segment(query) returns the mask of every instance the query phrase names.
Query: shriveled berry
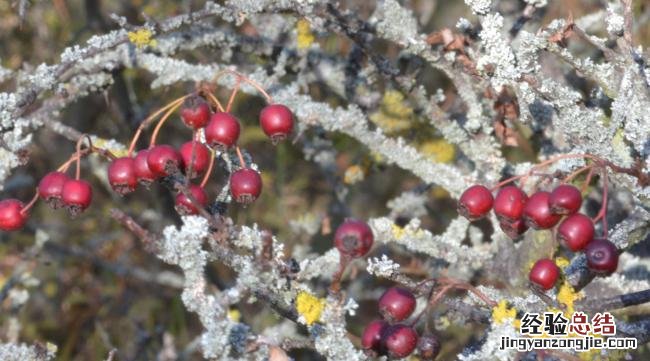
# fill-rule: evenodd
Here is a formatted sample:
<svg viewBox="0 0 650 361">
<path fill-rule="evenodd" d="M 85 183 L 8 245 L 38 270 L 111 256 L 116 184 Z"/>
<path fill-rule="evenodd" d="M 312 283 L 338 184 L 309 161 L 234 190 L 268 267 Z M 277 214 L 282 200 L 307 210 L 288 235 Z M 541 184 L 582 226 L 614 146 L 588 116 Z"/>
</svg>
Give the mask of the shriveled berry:
<svg viewBox="0 0 650 361">
<path fill-rule="evenodd" d="M 595 232 L 594 225 L 590 217 L 580 213 L 576 213 L 569 216 L 560 223 L 557 230 L 557 236 L 560 242 L 571 251 L 576 252 L 584 249 L 593 238 Z"/>
<path fill-rule="evenodd" d="M 387 327 L 382 334 L 382 346 L 390 357 L 395 358 L 403 358 L 409 356 L 416 348 L 418 340 L 417 332 L 411 327 L 401 324 L 398 324 Z"/>
<path fill-rule="evenodd" d="M 260 195 L 262 188 L 262 180 L 260 174 L 255 170 L 248 168 L 242 168 L 231 174 L 230 181 L 230 191 L 232 196 L 236 202 L 244 204 L 249 204 L 255 201 Z"/>
<path fill-rule="evenodd" d="M 458 207 L 458 213 L 471 221 L 477 220 L 484 217 L 492 208 L 494 199 L 489 189 L 481 185 L 474 185 L 464 191 L 459 200 Z"/>
<path fill-rule="evenodd" d="M 528 226 L 523 219 L 518 219 L 513 222 L 499 222 L 500 227 L 505 234 L 512 239 L 517 239 L 528 230 Z"/>
<path fill-rule="evenodd" d="M 183 192 L 179 192 L 175 199 L 175 208 L 178 213 L 182 215 L 195 215 L 199 213 L 199 210 L 190 200 Z M 208 197 L 205 191 L 201 186 L 195 185 L 190 185 L 189 190 L 194 199 L 203 207 L 207 206 L 208 201 Z"/>
<path fill-rule="evenodd" d="M 121 157 L 113 160 L 108 168 L 108 181 L 114 191 L 121 195 L 123 195 L 134 191 L 138 183 L 136 172 L 135 160 L 130 157 Z"/>
<path fill-rule="evenodd" d="M 544 290 L 552 289 L 559 277 L 560 271 L 558 267 L 552 260 L 548 259 L 539 259 L 534 265 L 531 270 L 529 274 L 529 281 Z"/>
<path fill-rule="evenodd" d="M 392 323 L 393 322 L 405 320 L 412 314 L 416 306 L 416 299 L 410 290 L 400 287 L 392 287 L 387 290 L 384 293 L 380 298 L 378 304 L 379 311 L 383 318 Z"/>
<path fill-rule="evenodd" d="M 203 143 L 196 141 L 190 141 L 183 144 L 179 149 L 183 162 L 186 176 L 190 178 L 194 178 L 206 171 L 209 166 L 210 160 L 210 151 Z M 191 175 L 189 173 L 191 167 Z"/>
<path fill-rule="evenodd" d="M 549 199 L 549 205 L 553 213 L 564 215 L 576 213 L 580 209 L 582 202 L 582 196 L 580 191 L 575 186 L 564 184 L 555 188 L 551 193 Z"/>
<path fill-rule="evenodd" d="M 219 112 L 212 115 L 209 122 L 205 128 L 205 137 L 208 145 L 213 148 L 219 150 L 225 150 L 235 145 L 239 137 L 240 131 L 240 123 L 234 116 L 229 113 L 223 112 Z"/>
<path fill-rule="evenodd" d="M 383 354 L 382 345 L 381 341 L 383 333 L 389 325 L 385 321 L 381 320 L 374 320 L 367 325 L 363 332 L 361 339 L 361 344 L 364 351 L 367 355 L 371 357 L 375 357 Z"/>
<path fill-rule="evenodd" d="M 439 340 L 435 335 L 431 334 L 426 334 L 419 337 L 417 345 L 417 350 L 421 360 L 426 361 L 430 361 L 435 360 L 441 349 L 441 344 Z"/>
<path fill-rule="evenodd" d="M 169 145 L 158 145 L 148 150 L 147 165 L 153 174 L 158 177 L 163 177 L 177 172 L 181 170 L 183 165 L 183 161 L 179 152 L 173 147 Z"/>
<path fill-rule="evenodd" d="M 195 129 L 203 128 L 208 122 L 210 118 L 210 108 L 205 99 L 198 95 L 194 95 L 187 98 L 183 103 L 183 105 L 180 111 L 181 118 L 188 127 Z"/>
<path fill-rule="evenodd" d="M 584 252 L 586 256 L 588 268 L 596 273 L 603 274 L 610 274 L 617 270 L 619 254 L 617 247 L 610 241 L 603 239 L 595 239 L 588 244 L 585 249 Z"/>
<path fill-rule="evenodd" d="M 348 219 L 338 227 L 335 233 L 334 240 L 335 247 L 337 248 L 342 255 L 344 255 L 355 258 L 361 257 L 368 253 L 374 242 L 374 236 L 369 226 L 363 221 L 352 219 Z"/>
<path fill-rule="evenodd" d="M 494 201 L 494 212 L 500 222 L 514 222 L 521 218 L 528 196 L 519 188 L 515 186 L 507 186 L 500 189 Z"/>
<path fill-rule="evenodd" d="M 71 216 L 76 216 L 88 208 L 92 200 L 92 187 L 87 181 L 80 179 L 79 180 L 71 179 L 64 183 L 62 194 L 62 198 L 63 202 Z"/>
<path fill-rule="evenodd" d="M 56 209 L 63 207 L 63 203 L 61 197 L 63 185 L 69 178 L 65 173 L 54 171 L 44 176 L 39 183 L 38 190 L 39 197 L 47 203 L 51 208 Z"/>
<path fill-rule="evenodd" d="M 138 152 L 134 160 L 135 172 L 138 182 L 146 187 L 147 187 L 158 178 L 151 170 L 147 162 L 149 151 L 145 149 Z"/>
<path fill-rule="evenodd" d="M 292 112 L 289 108 L 281 104 L 273 104 L 265 106 L 261 112 L 259 118 L 260 125 L 266 135 L 271 138 L 271 139 L 274 144 L 287 138 L 292 133 L 294 121 Z"/>
<path fill-rule="evenodd" d="M 550 196 L 550 192 L 538 191 L 529 197 L 524 208 L 523 217 L 529 227 L 536 229 L 548 229 L 553 227 L 560 220 L 561 216 L 552 212 L 551 211 L 548 200 Z"/>
<path fill-rule="evenodd" d="M 16 231 L 22 228 L 25 224 L 29 216 L 27 211 L 23 212 L 24 204 L 20 200 L 14 199 L 7 199 L 0 201 L 0 230 L 9 232 L 10 231 Z"/>
</svg>

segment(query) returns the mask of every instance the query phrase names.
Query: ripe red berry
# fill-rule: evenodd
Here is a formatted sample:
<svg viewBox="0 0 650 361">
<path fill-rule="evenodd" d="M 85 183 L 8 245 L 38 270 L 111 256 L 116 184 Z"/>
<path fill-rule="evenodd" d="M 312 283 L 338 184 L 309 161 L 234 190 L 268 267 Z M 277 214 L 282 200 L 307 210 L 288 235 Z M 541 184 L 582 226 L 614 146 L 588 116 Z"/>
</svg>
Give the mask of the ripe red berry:
<svg viewBox="0 0 650 361">
<path fill-rule="evenodd" d="M 517 239 L 528 230 L 528 226 L 523 219 L 518 219 L 513 222 L 500 222 L 500 227 L 505 234 L 512 239 Z"/>
<path fill-rule="evenodd" d="M 158 177 L 163 177 L 181 170 L 183 161 L 181 155 L 176 149 L 169 145 L 158 145 L 148 150 L 147 165 L 153 174 Z"/>
<path fill-rule="evenodd" d="M 70 179 L 63 185 L 62 195 L 62 199 L 70 214 L 73 217 L 84 211 L 90 204 L 92 200 L 92 187 L 87 181 L 83 180 Z"/>
<path fill-rule="evenodd" d="M 22 228 L 26 222 L 29 216 L 27 211 L 23 212 L 24 204 L 20 201 L 16 199 L 6 199 L 1 201 L 0 202 L 0 230 L 9 232 L 18 230 Z"/>
<path fill-rule="evenodd" d="M 561 216 L 553 213 L 550 208 L 548 200 L 550 196 L 550 192 L 539 191 L 530 196 L 524 208 L 523 217 L 529 227 L 536 229 L 548 229 L 553 227 L 560 220 Z"/>
<path fill-rule="evenodd" d="M 63 204 L 61 196 L 63 185 L 69 178 L 65 173 L 54 171 L 44 176 L 39 183 L 38 190 L 39 197 L 45 201 L 51 208 L 56 209 L 61 208 Z"/>
<path fill-rule="evenodd" d="M 194 95 L 187 98 L 183 103 L 180 114 L 183 121 L 189 128 L 196 129 L 203 128 L 208 122 L 210 118 L 210 108 L 205 99 L 198 95 Z"/>
<path fill-rule="evenodd" d="M 386 328 L 382 334 L 382 346 L 390 357 L 395 358 L 404 358 L 411 354 L 417 346 L 418 338 L 417 332 L 411 327 L 401 324 L 396 324 Z"/>
<path fill-rule="evenodd" d="M 574 252 L 584 249 L 594 236 L 594 225 L 590 217 L 580 213 L 576 213 L 569 216 L 560 223 L 557 232 L 557 237 L 564 246 Z"/>
<path fill-rule="evenodd" d="M 531 270 L 529 274 L 529 278 L 530 282 L 538 286 L 543 290 L 548 290 L 552 288 L 555 284 L 559 276 L 560 271 L 558 267 L 552 260 L 548 259 L 539 259 L 534 265 Z"/>
<path fill-rule="evenodd" d="M 199 211 L 184 193 L 179 192 L 175 199 L 175 208 L 178 213 L 182 215 L 195 215 L 199 213 Z M 189 190 L 194 198 L 201 206 L 205 207 L 208 202 L 208 197 L 205 191 L 201 186 L 195 185 L 190 185 Z"/>
<path fill-rule="evenodd" d="M 152 182 L 156 180 L 156 176 L 151 170 L 147 162 L 149 152 L 150 151 L 146 150 L 139 151 L 134 159 L 135 172 L 138 182 L 146 187 L 148 187 Z"/>
<path fill-rule="evenodd" d="M 575 186 L 564 184 L 555 188 L 551 193 L 549 199 L 549 205 L 553 213 L 564 215 L 576 213 L 580 209 L 582 202 L 582 196 L 580 191 Z"/>
<path fill-rule="evenodd" d="M 190 141 L 183 144 L 179 149 L 185 169 L 185 173 L 190 178 L 194 178 L 207 170 L 210 162 L 210 151 L 205 145 L 200 142 L 194 141 Z M 192 171 L 189 175 L 190 167 Z"/>
<path fill-rule="evenodd" d="M 489 189 L 481 185 L 474 185 L 464 191 L 459 200 L 458 207 L 458 213 L 472 221 L 482 218 L 492 209 L 493 203 L 493 196 Z"/>
<path fill-rule="evenodd" d="M 348 219 L 338 227 L 335 233 L 334 242 L 335 246 L 341 254 L 354 258 L 361 257 L 368 253 L 374 242 L 374 236 L 371 229 L 365 222 L 352 219 Z"/>
<path fill-rule="evenodd" d="M 387 290 L 384 293 L 380 298 L 378 304 L 379 311 L 383 318 L 392 323 L 393 322 L 401 321 L 407 319 L 413 312 L 416 306 L 416 299 L 412 293 L 412 292 L 407 289 L 399 287 L 392 287 Z"/>
<path fill-rule="evenodd" d="M 367 325 L 363 332 L 361 339 L 361 344 L 364 351 L 368 356 L 373 357 L 383 354 L 381 339 L 382 341 L 382 335 L 385 331 L 388 325 L 385 321 L 381 320 L 374 320 Z"/>
<path fill-rule="evenodd" d="M 209 122 L 205 128 L 205 137 L 208 145 L 214 149 L 225 150 L 235 145 L 239 137 L 240 131 L 240 125 L 238 120 L 229 113 L 219 112 L 212 115 Z"/>
<path fill-rule="evenodd" d="M 507 186 L 500 189 L 494 201 L 494 211 L 498 219 L 502 222 L 514 222 L 521 218 L 525 204 L 529 197 L 519 188 L 515 186 Z"/>
<path fill-rule="evenodd" d="M 432 334 L 426 334 L 419 337 L 417 345 L 417 349 L 421 360 L 426 361 L 431 361 L 435 360 L 441 349 L 441 345 L 440 342 L 436 336 Z"/>
<path fill-rule="evenodd" d="M 130 157 L 122 157 L 113 160 L 108 168 L 108 181 L 114 191 L 121 195 L 123 195 L 134 191 L 138 183 L 138 179 L 136 173 L 136 168 L 134 159 Z"/>
<path fill-rule="evenodd" d="M 261 112 L 259 118 L 260 125 L 267 136 L 270 137 L 274 144 L 287 138 L 292 131 L 294 122 L 293 115 L 289 108 L 280 104 L 272 104 L 266 106 Z"/>
<path fill-rule="evenodd" d="M 260 174 L 255 170 L 248 168 L 242 168 L 231 174 L 230 181 L 230 191 L 232 196 L 236 202 L 244 204 L 249 204 L 255 201 L 260 195 L 262 188 L 262 180 Z"/>
<path fill-rule="evenodd" d="M 596 273 L 605 274 L 613 273 L 617 269 L 619 256 L 617 247 L 610 241 L 603 239 L 595 239 L 587 245 L 584 251 L 589 269 Z"/>
</svg>

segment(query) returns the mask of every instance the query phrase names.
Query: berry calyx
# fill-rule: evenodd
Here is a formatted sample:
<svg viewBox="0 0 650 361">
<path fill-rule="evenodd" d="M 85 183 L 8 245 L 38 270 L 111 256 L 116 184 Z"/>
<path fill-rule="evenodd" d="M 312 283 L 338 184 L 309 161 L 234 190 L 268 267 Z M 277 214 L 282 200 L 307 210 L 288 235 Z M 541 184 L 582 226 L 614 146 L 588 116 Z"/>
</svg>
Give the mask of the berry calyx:
<svg viewBox="0 0 650 361">
<path fill-rule="evenodd" d="M 421 360 L 426 361 L 433 361 L 437 356 L 441 350 L 441 345 L 439 339 L 435 335 L 431 334 L 426 334 L 419 337 L 417 344 L 417 350 Z"/>
<path fill-rule="evenodd" d="M 62 201 L 67 208 L 70 215 L 74 217 L 83 212 L 91 204 L 92 198 L 92 187 L 87 181 L 80 179 L 70 179 L 64 183 L 62 194 Z"/>
<path fill-rule="evenodd" d="M 483 218 L 492 208 L 494 199 L 489 189 L 481 185 L 474 185 L 464 191 L 459 200 L 458 205 L 458 213 L 471 221 L 474 221 Z"/>
<path fill-rule="evenodd" d="M 242 168 L 231 174 L 230 181 L 230 192 L 235 201 L 242 204 L 249 204 L 255 201 L 260 195 L 262 188 L 262 180 L 260 174 L 255 170 L 248 168 Z"/>
<path fill-rule="evenodd" d="M 617 270 L 619 256 L 617 247 L 610 241 L 603 239 L 595 239 L 587 245 L 584 251 L 587 261 L 587 265 L 589 269 L 596 273 L 603 274 L 610 274 Z"/>
<path fill-rule="evenodd" d="M 210 118 L 210 108 L 205 99 L 198 95 L 194 95 L 187 98 L 183 103 L 180 113 L 181 118 L 188 127 L 195 129 L 203 128 L 208 122 Z"/>
<path fill-rule="evenodd" d="M 148 188 L 154 180 L 155 181 L 157 177 L 151 170 L 147 162 L 149 151 L 145 149 L 138 152 L 134 160 L 135 172 L 138 182 Z"/>
<path fill-rule="evenodd" d="M 364 351 L 368 356 L 373 357 L 383 354 L 382 345 L 382 335 L 386 329 L 389 325 L 383 320 L 374 320 L 367 325 L 363 332 L 361 339 L 361 344 Z"/>
<path fill-rule="evenodd" d="M 27 211 L 23 212 L 24 204 L 20 200 L 14 199 L 7 199 L 0 201 L 0 230 L 9 232 L 21 229 L 25 224 L 29 216 Z"/>
<path fill-rule="evenodd" d="M 574 186 L 566 184 L 562 184 L 554 189 L 549 196 L 549 205 L 553 213 L 564 215 L 576 213 L 580 209 L 582 202 L 582 196 L 580 191 Z"/>
<path fill-rule="evenodd" d="M 61 196 L 64 183 L 70 178 L 63 172 L 53 171 L 44 176 L 39 183 L 38 190 L 39 197 L 47 203 L 51 208 L 56 209 L 63 207 L 63 203 L 61 199 Z"/>
<path fill-rule="evenodd" d="M 552 212 L 549 205 L 550 192 L 538 191 L 529 197 L 524 208 L 523 217 L 529 227 L 536 229 L 548 229 L 553 227 L 560 220 L 561 216 Z"/>
<path fill-rule="evenodd" d="M 338 249 L 341 254 L 349 257 L 356 258 L 361 257 L 368 253 L 374 242 L 374 236 L 369 226 L 363 221 L 351 219 L 348 219 L 338 227 L 335 233 L 334 240 L 335 247 Z"/>
<path fill-rule="evenodd" d="M 507 223 L 514 222 L 521 218 L 526 203 L 529 197 L 519 188 L 515 186 L 507 186 L 500 189 L 494 200 L 494 211 L 499 221 Z"/>
<path fill-rule="evenodd" d="M 234 116 L 229 113 L 223 112 L 219 112 L 212 115 L 209 122 L 205 128 L 205 137 L 208 145 L 214 149 L 224 151 L 233 146 L 238 140 L 240 132 L 240 125 L 238 120 Z"/>
<path fill-rule="evenodd" d="M 547 290 L 552 289 L 559 277 L 560 271 L 558 267 L 552 260 L 548 259 L 539 259 L 534 265 L 531 270 L 529 274 L 529 281 L 543 290 Z"/>
<path fill-rule="evenodd" d="M 378 304 L 379 311 L 383 318 L 392 323 L 393 322 L 401 321 L 407 319 L 413 312 L 416 306 L 416 299 L 412 292 L 407 289 L 399 287 L 392 287 L 387 290 L 384 293 L 380 298 Z"/>
<path fill-rule="evenodd" d="M 292 133 L 294 121 L 292 112 L 289 108 L 281 104 L 271 104 L 262 109 L 259 118 L 260 125 L 266 135 L 271 139 L 274 144 L 287 138 Z"/>
<path fill-rule="evenodd" d="M 186 195 L 182 192 L 179 192 L 175 199 L 175 208 L 178 213 L 182 215 L 195 215 L 199 213 L 199 211 Z M 207 206 L 208 201 L 208 197 L 203 187 L 196 185 L 190 185 L 189 190 L 194 199 L 203 207 Z"/>
<path fill-rule="evenodd" d="M 113 160 L 108 168 L 108 181 L 114 191 L 121 195 L 124 195 L 134 191 L 138 183 L 138 178 L 136 174 L 136 169 L 135 160 L 130 157 L 121 157 Z"/>
<path fill-rule="evenodd" d="M 152 173 L 157 177 L 164 177 L 168 175 L 173 174 L 181 170 L 183 161 L 181 155 L 176 149 L 169 145 L 158 145 L 148 150 L 147 164 Z"/>
<path fill-rule="evenodd" d="M 512 239 L 517 239 L 528 230 L 528 226 L 523 219 L 518 219 L 513 222 L 499 222 L 500 227 L 507 236 Z"/>
<path fill-rule="evenodd" d="M 389 357 L 396 358 L 404 358 L 411 354 L 416 348 L 418 340 L 417 332 L 411 327 L 401 324 L 398 324 L 387 327 L 382 334 L 382 345 Z"/>
<path fill-rule="evenodd" d="M 560 242 L 566 247 L 572 251 L 575 252 L 579 251 L 585 248 L 589 242 L 593 239 L 595 231 L 593 222 L 592 222 L 591 218 L 583 214 L 577 213 L 569 216 L 560 223 L 557 230 L 557 236 Z"/>
<path fill-rule="evenodd" d="M 209 166 L 210 160 L 210 151 L 203 143 L 196 141 L 189 141 L 182 145 L 179 150 L 184 165 L 186 176 L 190 178 L 194 178 L 206 171 Z M 191 167 L 191 175 L 189 173 Z"/>
</svg>

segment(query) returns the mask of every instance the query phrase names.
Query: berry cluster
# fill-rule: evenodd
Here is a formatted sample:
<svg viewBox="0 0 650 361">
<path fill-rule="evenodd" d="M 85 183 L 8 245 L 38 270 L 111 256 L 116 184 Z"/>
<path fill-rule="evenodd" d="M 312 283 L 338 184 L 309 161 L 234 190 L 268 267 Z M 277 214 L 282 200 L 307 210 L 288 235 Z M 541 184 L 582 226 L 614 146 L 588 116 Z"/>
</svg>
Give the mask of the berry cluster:
<svg viewBox="0 0 650 361">
<path fill-rule="evenodd" d="M 145 119 L 133 136 L 126 156 L 117 158 L 110 151 L 93 146 L 89 137 L 84 135 L 77 144 L 76 152 L 58 169 L 49 173 L 40 181 L 36 195 L 27 206 L 17 199 L 0 200 L 0 231 L 16 231 L 24 226 L 29 216 L 29 211 L 39 198 L 55 209 L 65 207 L 72 216 L 76 216 L 90 206 L 92 199 L 92 186 L 80 177 L 80 162 L 82 157 L 95 152 L 110 160 L 107 172 L 109 184 L 116 193 L 123 195 L 133 192 L 139 184 L 147 187 L 154 181 L 173 178 L 184 180 L 183 187 L 177 187 L 178 193 L 175 199 L 175 209 L 182 215 L 197 214 L 208 205 L 208 201 L 205 186 L 211 174 L 217 152 L 236 151 L 239 161 L 238 168 L 231 173 L 228 185 L 233 200 L 244 205 L 254 202 L 260 195 L 262 188 L 262 179 L 259 172 L 247 166 L 241 151 L 237 144 L 241 128 L 240 122 L 230 111 L 241 81 L 246 81 L 262 93 L 269 104 L 260 111 L 259 120 L 261 128 L 274 144 L 288 137 L 293 130 L 294 123 L 293 114 L 286 106 L 273 103 L 270 97 L 259 85 L 235 72 L 238 81 L 225 109 L 213 94 L 205 87 L 196 92 L 174 100 Z M 193 131 L 192 138 L 177 149 L 167 144 L 156 144 L 156 137 L 165 122 L 178 108 L 183 123 Z M 134 154 L 134 148 L 144 128 L 158 118 L 157 124 L 152 134 L 149 147 Z M 75 161 L 77 165 L 75 178 L 71 178 L 65 173 Z M 202 182 L 195 184 L 190 182 L 203 175 Z M 84 139 L 89 140 L 86 149 L 81 147 Z"/>
</svg>

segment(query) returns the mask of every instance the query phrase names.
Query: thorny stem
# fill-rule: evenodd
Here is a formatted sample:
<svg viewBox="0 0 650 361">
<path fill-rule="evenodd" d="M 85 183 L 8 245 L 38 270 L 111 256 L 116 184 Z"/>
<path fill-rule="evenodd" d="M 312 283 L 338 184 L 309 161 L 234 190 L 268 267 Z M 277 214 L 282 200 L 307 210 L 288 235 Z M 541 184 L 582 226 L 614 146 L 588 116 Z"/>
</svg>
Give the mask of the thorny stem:
<svg viewBox="0 0 650 361">
<path fill-rule="evenodd" d="M 200 188 L 204 188 L 208 181 L 214 165 L 215 161 L 215 150 L 211 150 L 211 154 L 210 161 L 208 168 L 200 184 Z"/>
<path fill-rule="evenodd" d="M 242 168 L 246 168 L 246 164 L 244 160 L 244 158 L 241 151 L 239 147 L 236 147 L 236 152 L 240 163 L 240 167 Z"/>
<path fill-rule="evenodd" d="M 606 214 L 607 210 L 608 196 L 608 178 L 607 171 L 604 167 L 602 170 L 603 184 L 603 191 L 602 196 L 603 198 L 601 208 L 598 214 L 593 220 L 594 224 L 600 220 L 602 220 L 603 233 L 603 237 L 607 239 L 608 231 L 608 227 Z"/>
<path fill-rule="evenodd" d="M 182 105 L 182 101 L 188 96 L 184 96 L 173 106 L 167 110 L 167 111 L 161 118 L 158 122 L 151 136 L 150 143 L 150 148 L 154 146 L 156 143 L 156 139 L 159 132 L 165 122 L 171 115 L 177 109 Z"/>
<path fill-rule="evenodd" d="M 127 156 L 131 157 L 136 144 L 144 128 L 148 126 L 151 121 L 171 107 L 172 107 L 183 102 L 187 96 L 182 97 L 177 99 L 169 103 L 163 107 L 159 109 L 144 120 L 141 123 L 137 129 L 131 141 L 128 151 Z"/>
</svg>

